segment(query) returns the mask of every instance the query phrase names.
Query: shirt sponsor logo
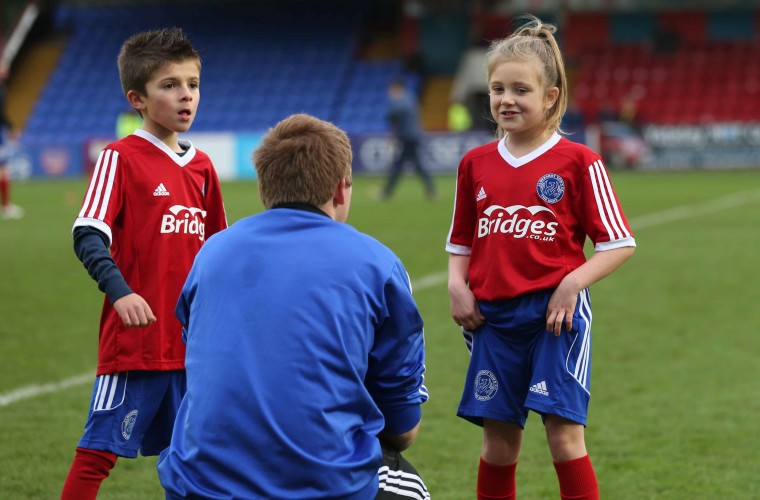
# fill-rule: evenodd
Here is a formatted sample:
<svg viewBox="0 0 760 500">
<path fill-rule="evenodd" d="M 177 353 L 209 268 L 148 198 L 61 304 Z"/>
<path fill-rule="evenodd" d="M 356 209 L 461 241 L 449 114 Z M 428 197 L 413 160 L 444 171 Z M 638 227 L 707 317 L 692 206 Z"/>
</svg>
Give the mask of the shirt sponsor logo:
<svg viewBox="0 0 760 500">
<path fill-rule="evenodd" d="M 185 234 L 198 235 L 200 240 L 204 242 L 205 234 L 205 224 L 203 220 L 205 219 L 207 212 L 199 208 L 191 207 L 187 207 L 180 205 L 174 205 L 169 208 L 170 214 L 163 214 L 160 232 L 163 234 Z"/>
<path fill-rule="evenodd" d="M 537 183 L 536 189 L 539 196 L 548 203 L 553 204 L 561 200 L 565 192 L 565 185 L 563 180 L 558 174 L 550 173 L 541 177 Z"/>
<path fill-rule="evenodd" d="M 482 212 L 488 217 L 481 217 L 478 221 L 478 238 L 482 238 L 492 234 L 510 234 L 517 239 L 525 238 L 543 241 L 553 241 L 557 231 L 558 222 L 547 222 L 533 217 L 542 212 L 547 212 L 556 218 L 555 214 L 549 208 L 541 206 L 532 206 L 514 205 L 507 207 L 496 205 L 491 205 Z M 531 216 L 521 217 L 525 210 Z"/>
</svg>

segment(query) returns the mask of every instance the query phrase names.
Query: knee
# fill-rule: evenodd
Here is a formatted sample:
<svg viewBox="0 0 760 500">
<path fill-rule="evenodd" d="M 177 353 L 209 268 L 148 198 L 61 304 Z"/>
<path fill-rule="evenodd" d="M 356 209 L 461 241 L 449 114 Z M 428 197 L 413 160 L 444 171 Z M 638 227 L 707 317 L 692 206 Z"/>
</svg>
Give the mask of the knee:
<svg viewBox="0 0 760 500">
<path fill-rule="evenodd" d="M 559 462 L 567 461 L 582 457 L 587 454 L 585 443 L 584 429 L 582 425 L 566 421 L 559 423 L 551 422 L 547 418 L 546 427 L 547 439 L 548 445 L 554 461 Z"/>
<path fill-rule="evenodd" d="M 482 456 L 488 462 L 494 464 L 510 464 L 516 462 L 518 458 L 521 446 L 522 438 L 522 430 L 519 425 L 485 420 L 484 429 L 483 449 Z"/>
</svg>

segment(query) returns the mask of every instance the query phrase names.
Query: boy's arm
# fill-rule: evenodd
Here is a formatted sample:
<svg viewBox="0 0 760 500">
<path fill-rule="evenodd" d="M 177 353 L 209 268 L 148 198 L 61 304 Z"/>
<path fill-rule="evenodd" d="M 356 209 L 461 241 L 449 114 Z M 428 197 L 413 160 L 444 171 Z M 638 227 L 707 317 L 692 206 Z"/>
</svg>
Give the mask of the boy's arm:
<svg viewBox="0 0 760 500">
<path fill-rule="evenodd" d="M 108 237 L 100 231 L 90 226 L 78 226 L 73 229 L 74 247 L 75 253 L 90 275 L 98 284 L 99 289 L 106 294 L 124 323 L 126 327 L 137 326 L 146 326 L 155 321 L 155 317 L 147 303 L 130 289 L 120 271 L 113 260 L 108 247 Z"/>
<path fill-rule="evenodd" d="M 104 233 L 90 226 L 78 226 L 73 229 L 74 249 L 75 253 L 90 275 L 98 284 L 99 289 L 107 295 L 112 303 L 124 296 L 133 293 L 127 284 L 120 271 L 113 260 L 109 250 L 108 238 Z"/>
<path fill-rule="evenodd" d="M 390 278 L 385 284 L 384 297 L 385 308 L 384 321 L 376 328 L 374 344 L 370 353 L 369 367 L 365 380 L 366 387 L 385 418 L 385 427 L 379 435 L 380 439 L 397 450 L 405 449 L 414 441 L 421 418 L 421 406 L 428 398 L 427 389 L 424 385 L 425 362 L 423 322 L 411 293 L 408 275 L 402 264 L 398 261 Z"/>
<path fill-rule="evenodd" d="M 400 452 L 404 451 L 412 445 L 416 439 L 420 423 L 418 422 L 416 426 L 409 431 L 399 434 L 393 434 L 384 429 L 378 436 L 381 441 L 386 445 Z"/>
<path fill-rule="evenodd" d="M 589 287 L 613 272 L 632 256 L 635 250 L 635 246 L 627 246 L 604 251 L 597 251 L 582 265 L 567 275 L 563 279 L 550 298 L 547 309 L 547 319 L 546 328 L 548 332 L 553 332 L 555 336 L 559 335 L 564 324 L 568 332 L 572 327 L 572 320 L 575 309 L 578 294 L 582 290 Z"/>
</svg>

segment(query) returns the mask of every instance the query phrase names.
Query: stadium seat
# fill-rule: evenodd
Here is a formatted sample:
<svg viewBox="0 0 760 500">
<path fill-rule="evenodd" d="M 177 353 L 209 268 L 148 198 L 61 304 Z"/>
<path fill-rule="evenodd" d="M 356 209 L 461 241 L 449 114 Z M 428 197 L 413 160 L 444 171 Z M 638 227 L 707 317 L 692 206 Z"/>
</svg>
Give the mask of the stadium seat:
<svg viewBox="0 0 760 500">
<path fill-rule="evenodd" d="M 637 118 L 644 123 L 701 123 L 707 120 L 724 121 L 758 121 L 760 116 L 747 111 L 747 93 L 755 99 L 760 95 L 760 68 L 750 62 L 759 59 L 760 49 L 744 40 L 730 41 L 705 41 L 683 43 L 672 53 L 656 53 L 646 44 L 621 44 L 592 51 L 577 60 L 575 87 L 575 97 L 587 120 L 593 120 L 601 103 L 610 102 L 618 105 L 626 98 L 633 95 L 637 100 Z M 744 105 L 735 105 L 735 99 L 744 97 Z M 720 61 L 719 70 L 714 61 Z"/>
<path fill-rule="evenodd" d="M 324 2 L 299 4 L 299 12 L 285 12 L 278 2 L 206 4 L 191 4 L 180 10 L 159 5 L 145 5 L 138 10 L 121 6 L 93 6 L 61 5 L 55 10 L 54 27 L 70 33 L 66 48 L 31 114 L 22 140 L 31 142 L 63 135 L 81 143 L 91 136 L 106 137 L 113 135 L 116 117 L 125 105 L 119 82 L 116 60 L 122 41 L 135 32 L 167 26 L 182 26 L 202 55 L 202 104 L 193 130 L 242 132 L 263 130 L 292 113 L 307 112 L 332 121 L 342 119 L 349 132 L 388 129 L 384 122 L 387 87 L 390 79 L 402 72 L 402 61 L 356 61 L 355 56 L 364 14 L 362 7 L 349 0 L 327 0 L 339 8 L 325 9 Z M 419 81 L 411 78 L 414 88 L 419 88 Z"/>
</svg>

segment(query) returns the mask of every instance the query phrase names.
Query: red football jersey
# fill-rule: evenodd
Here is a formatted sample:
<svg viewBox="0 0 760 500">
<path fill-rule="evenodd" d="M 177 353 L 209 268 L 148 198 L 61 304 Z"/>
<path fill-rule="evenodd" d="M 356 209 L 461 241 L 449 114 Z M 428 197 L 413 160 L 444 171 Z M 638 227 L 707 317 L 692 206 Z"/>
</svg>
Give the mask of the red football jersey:
<svg viewBox="0 0 760 500">
<path fill-rule="evenodd" d="M 469 272 L 470 286 L 477 299 L 489 301 L 509 299 L 530 292 L 557 287 L 564 276 L 586 262 L 583 247 L 587 236 L 594 243 L 597 252 L 636 244 L 600 157 L 586 146 L 569 141 L 555 133 L 548 141 L 531 153 L 517 159 L 510 154 L 502 140 L 473 149 L 464 156 L 459 166 L 452 224 L 445 249 L 452 254 L 470 255 Z"/>
<path fill-rule="evenodd" d="M 181 335 L 181 326 L 174 313 L 180 292 L 196 254 L 207 237 L 227 227 L 220 186 L 215 170 L 208 156 L 186 141 L 180 143 L 190 148 L 181 156 L 173 152 L 166 144 L 145 131 L 139 131 L 109 145 L 100 154 L 80 211 L 73 226 L 91 226 L 105 233 L 110 239 L 112 256 L 130 288 L 145 299 L 158 321 L 145 328 L 125 328 L 109 299 L 105 298 L 100 324 L 97 375 L 132 370 L 172 370 L 184 368 L 185 347 Z"/>
</svg>

